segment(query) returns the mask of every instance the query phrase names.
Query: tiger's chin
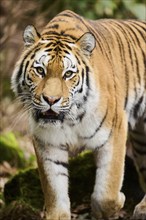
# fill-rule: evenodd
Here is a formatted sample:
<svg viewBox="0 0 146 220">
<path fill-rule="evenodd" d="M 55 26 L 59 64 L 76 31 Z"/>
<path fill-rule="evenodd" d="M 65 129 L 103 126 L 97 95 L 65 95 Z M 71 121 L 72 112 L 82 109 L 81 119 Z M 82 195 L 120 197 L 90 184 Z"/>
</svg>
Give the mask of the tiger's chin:
<svg viewBox="0 0 146 220">
<path fill-rule="evenodd" d="M 33 115 L 36 122 L 43 124 L 49 124 L 47 123 L 55 124 L 60 122 L 61 123 L 63 122 L 64 118 L 64 114 L 62 112 L 60 113 L 59 114 L 50 109 L 48 110 L 44 112 L 43 112 L 39 110 L 35 111 Z"/>
</svg>

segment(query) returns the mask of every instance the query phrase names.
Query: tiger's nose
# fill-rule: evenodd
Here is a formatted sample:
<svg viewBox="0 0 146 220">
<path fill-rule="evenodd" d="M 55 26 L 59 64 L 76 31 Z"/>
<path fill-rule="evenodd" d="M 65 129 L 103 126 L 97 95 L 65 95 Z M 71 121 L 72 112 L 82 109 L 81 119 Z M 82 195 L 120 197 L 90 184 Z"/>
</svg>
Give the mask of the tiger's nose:
<svg viewBox="0 0 146 220">
<path fill-rule="evenodd" d="M 43 98 L 50 106 L 58 102 L 61 98 L 62 97 L 54 96 L 47 96 L 43 95 Z"/>
</svg>

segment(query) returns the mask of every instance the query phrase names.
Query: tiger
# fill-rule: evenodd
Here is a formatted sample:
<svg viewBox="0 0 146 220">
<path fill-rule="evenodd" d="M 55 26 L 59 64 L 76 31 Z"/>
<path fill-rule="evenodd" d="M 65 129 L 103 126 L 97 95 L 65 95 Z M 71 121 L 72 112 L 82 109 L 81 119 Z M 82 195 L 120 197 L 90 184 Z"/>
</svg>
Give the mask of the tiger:
<svg viewBox="0 0 146 220">
<path fill-rule="evenodd" d="M 70 153 L 86 150 L 90 150 L 94 153 L 96 170 L 94 190 L 91 196 L 91 206 L 92 214 L 95 219 L 107 219 L 113 216 L 123 208 L 125 200 L 125 196 L 121 191 L 123 180 L 125 166 L 126 142 L 130 135 L 135 163 L 142 183 L 143 188 L 146 192 L 146 80 L 146 21 L 108 19 L 90 20 L 83 17 L 70 10 L 65 10 L 56 15 L 46 26 L 40 34 L 33 25 L 28 25 L 25 29 L 23 34 L 24 44 L 24 49 L 14 69 L 11 80 L 12 88 L 14 92 L 19 98 L 24 108 L 28 113 L 29 123 L 29 127 L 36 155 L 41 183 L 44 196 L 44 219 L 49 220 L 71 220 L 70 201 L 68 190 L 69 173 L 68 169 L 69 157 Z M 143 199 L 135 208 L 133 214 L 133 219 L 146 219 L 146 195 Z"/>
</svg>

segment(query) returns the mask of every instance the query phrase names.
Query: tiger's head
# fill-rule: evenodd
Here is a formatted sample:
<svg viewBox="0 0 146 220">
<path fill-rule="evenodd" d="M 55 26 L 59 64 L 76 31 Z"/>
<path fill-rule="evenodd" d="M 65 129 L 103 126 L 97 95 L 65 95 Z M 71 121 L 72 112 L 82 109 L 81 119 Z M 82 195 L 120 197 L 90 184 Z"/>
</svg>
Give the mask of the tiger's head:
<svg viewBox="0 0 146 220">
<path fill-rule="evenodd" d="M 51 123 L 55 124 L 57 122 L 61 123 L 65 120 L 81 120 L 85 113 L 85 106 L 91 91 L 92 90 L 90 81 L 91 81 L 90 77 L 92 70 L 90 62 L 90 58 L 95 47 L 95 38 L 93 34 L 89 32 L 84 33 L 79 39 L 75 39 L 68 35 L 54 33 L 50 32 L 40 35 L 33 26 L 27 26 L 24 32 L 25 49 L 21 57 L 16 66 L 12 76 L 12 87 L 17 96 L 19 96 L 22 102 L 36 122 L 42 124 Z"/>
</svg>

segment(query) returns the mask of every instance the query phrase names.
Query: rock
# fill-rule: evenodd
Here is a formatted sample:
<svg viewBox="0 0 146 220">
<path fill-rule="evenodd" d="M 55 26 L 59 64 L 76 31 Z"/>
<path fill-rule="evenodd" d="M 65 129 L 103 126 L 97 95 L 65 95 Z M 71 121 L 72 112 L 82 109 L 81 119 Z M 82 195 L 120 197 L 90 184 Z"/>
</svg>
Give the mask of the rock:
<svg viewBox="0 0 146 220">
<path fill-rule="evenodd" d="M 42 210 L 43 208 L 44 199 L 43 198 L 43 193 L 41 187 L 38 171 L 37 169 L 30 169 L 22 171 L 21 171 L 11 179 L 5 184 L 4 193 L 4 197 L 6 205 L 9 205 L 11 202 L 16 201 L 21 201 L 38 210 Z"/>
</svg>

